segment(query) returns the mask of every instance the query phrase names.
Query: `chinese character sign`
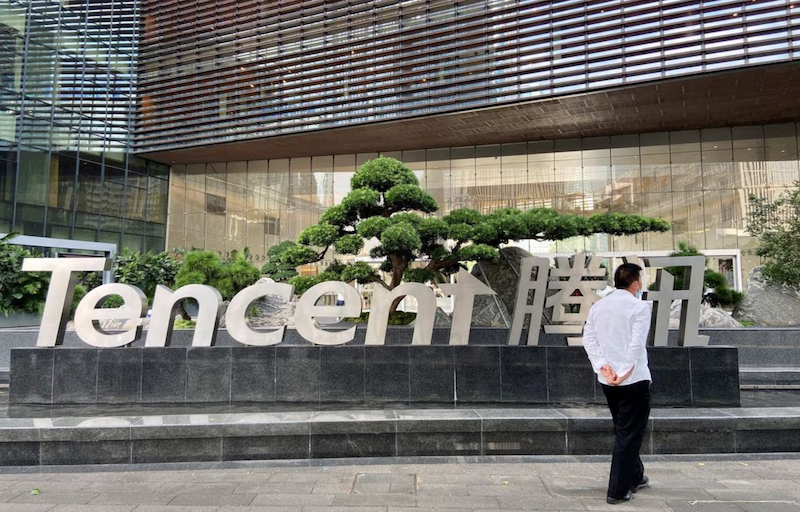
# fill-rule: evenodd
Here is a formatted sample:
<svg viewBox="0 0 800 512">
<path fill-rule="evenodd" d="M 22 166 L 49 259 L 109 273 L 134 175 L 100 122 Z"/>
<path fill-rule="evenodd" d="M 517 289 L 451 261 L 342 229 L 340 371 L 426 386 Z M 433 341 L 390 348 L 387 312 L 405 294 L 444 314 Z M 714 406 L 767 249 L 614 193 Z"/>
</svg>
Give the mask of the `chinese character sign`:
<svg viewBox="0 0 800 512">
<path fill-rule="evenodd" d="M 601 258 L 588 257 L 584 254 L 576 254 L 572 258 L 562 257 L 556 257 L 556 268 L 551 270 L 550 275 L 559 279 L 548 281 L 548 289 L 558 291 L 545 299 L 545 307 L 553 307 L 552 317 L 554 324 L 545 326 L 545 332 L 555 334 L 581 334 L 591 306 L 601 298 L 595 293 L 607 287 L 606 279 L 590 279 L 594 278 L 605 278 L 606 270 L 600 266 Z M 569 344 L 581 345 L 581 336 L 567 337 Z"/>
</svg>

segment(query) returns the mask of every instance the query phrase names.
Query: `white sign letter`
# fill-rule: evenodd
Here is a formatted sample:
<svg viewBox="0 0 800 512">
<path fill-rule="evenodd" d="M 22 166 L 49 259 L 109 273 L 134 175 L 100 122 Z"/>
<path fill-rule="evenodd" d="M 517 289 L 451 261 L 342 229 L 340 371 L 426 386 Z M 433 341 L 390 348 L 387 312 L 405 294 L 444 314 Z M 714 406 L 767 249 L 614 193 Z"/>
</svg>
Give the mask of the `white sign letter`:
<svg viewBox="0 0 800 512">
<path fill-rule="evenodd" d="M 340 345 L 351 341 L 355 336 L 356 327 L 337 332 L 328 332 L 317 328 L 313 325 L 312 318 L 317 317 L 356 317 L 360 315 L 362 310 L 361 297 L 358 291 L 345 283 L 333 281 L 329 281 L 315 285 L 302 295 L 296 307 L 295 314 L 295 328 L 302 337 L 312 343 L 320 345 Z M 330 293 L 344 295 L 344 306 L 317 306 L 316 302 L 322 296 Z"/>
<path fill-rule="evenodd" d="M 78 336 L 86 343 L 93 346 L 104 348 L 124 346 L 140 338 L 142 329 L 142 317 L 146 315 L 147 309 L 147 299 L 143 291 L 137 287 L 131 285 L 115 283 L 103 285 L 89 291 L 79 304 L 75 314 L 75 329 Z M 95 330 L 93 320 L 116 319 L 130 320 L 135 318 L 139 319 L 136 327 L 120 333 L 111 333 L 101 330 Z M 120 295 L 124 303 L 120 308 L 99 308 L 106 298 L 113 295 Z"/>
</svg>

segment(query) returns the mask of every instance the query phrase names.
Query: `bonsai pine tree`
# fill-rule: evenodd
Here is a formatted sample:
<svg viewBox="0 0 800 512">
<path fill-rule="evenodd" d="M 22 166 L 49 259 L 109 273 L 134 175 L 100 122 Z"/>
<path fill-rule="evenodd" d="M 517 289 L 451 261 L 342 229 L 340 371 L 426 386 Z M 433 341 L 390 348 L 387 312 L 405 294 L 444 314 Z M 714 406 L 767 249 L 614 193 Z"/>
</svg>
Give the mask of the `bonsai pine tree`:
<svg viewBox="0 0 800 512">
<path fill-rule="evenodd" d="M 499 259 L 499 246 L 512 240 L 530 239 L 541 240 L 557 240 L 600 233 L 623 235 L 651 231 L 667 231 L 670 224 L 660 219 L 612 213 L 595 215 L 588 217 L 560 214 L 553 210 L 541 208 L 523 212 L 509 207 L 486 214 L 471 209 L 456 209 L 440 219 L 429 215 L 439 210 L 438 205 L 432 196 L 420 188 L 418 179 L 406 165 L 394 158 L 380 157 L 364 163 L 351 179 L 351 191 L 339 204 L 328 209 L 322 216 L 318 224 L 307 228 L 300 233 L 296 244 L 286 244 L 270 261 L 296 266 L 321 261 L 331 249 L 338 255 L 356 255 L 364 248 L 366 240 L 375 240 L 379 243 L 370 250 L 370 257 L 384 261 L 379 268 L 390 276 L 388 280 L 382 279 L 377 271 L 365 262 L 345 263 L 335 262 L 320 276 L 312 277 L 298 276 L 291 280 L 299 293 L 321 280 L 372 282 L 391 291 L 404 281 L 425 282 L 433 279 L 437 273 L 448 274 L 455 273 L 469 261 Z M 422 263 L 412 267 L 413 262 Z"/>
</svg>

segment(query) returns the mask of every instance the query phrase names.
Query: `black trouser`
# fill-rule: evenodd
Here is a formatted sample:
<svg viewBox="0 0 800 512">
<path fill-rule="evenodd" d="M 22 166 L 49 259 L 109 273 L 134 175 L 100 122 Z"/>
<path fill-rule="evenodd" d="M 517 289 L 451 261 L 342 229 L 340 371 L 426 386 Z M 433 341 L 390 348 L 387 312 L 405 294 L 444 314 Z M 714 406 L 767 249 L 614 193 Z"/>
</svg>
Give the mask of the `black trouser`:
<svg viewBox="0 0 800 512">
<path fill-rule="evenodd" d="M 636 486 L 642 481 L 644 470 L 639 454 L 650 411 L 650 381 L 642 381 L 630 385 L 612 386 L 602 385 L 614 423 L 615 441 L 608 490 L 608 496 L 614 498 L 623 498 L 631 488 Z"/>
</svg>

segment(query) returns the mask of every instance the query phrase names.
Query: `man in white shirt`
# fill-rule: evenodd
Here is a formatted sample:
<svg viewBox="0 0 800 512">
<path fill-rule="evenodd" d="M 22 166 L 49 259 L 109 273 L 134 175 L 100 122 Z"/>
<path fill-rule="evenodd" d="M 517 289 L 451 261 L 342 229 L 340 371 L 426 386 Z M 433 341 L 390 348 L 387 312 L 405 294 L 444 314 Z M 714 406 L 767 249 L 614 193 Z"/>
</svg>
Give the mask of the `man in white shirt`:
<svg viewBox="0 0 800 512">
<path fill-rule="evenodd" d="M 606 502 L 613 504 L 629 501 L 633 493 L 649 484 L 639 454 L 650 411 L 650 388 L 651 376 L 648 366 L 646 344 L 651 318 L 650 306 L 640 299 L 642 287 L 641 279 L 642 267 L 626 262 L 617 268 L 614 277 L 615 290 L 593 305 L 589 312 L 583 335 L 583 345 L 605 394 L 614 423 L 615 441 Z"/>
</svg>

